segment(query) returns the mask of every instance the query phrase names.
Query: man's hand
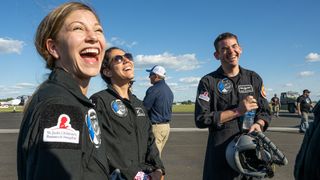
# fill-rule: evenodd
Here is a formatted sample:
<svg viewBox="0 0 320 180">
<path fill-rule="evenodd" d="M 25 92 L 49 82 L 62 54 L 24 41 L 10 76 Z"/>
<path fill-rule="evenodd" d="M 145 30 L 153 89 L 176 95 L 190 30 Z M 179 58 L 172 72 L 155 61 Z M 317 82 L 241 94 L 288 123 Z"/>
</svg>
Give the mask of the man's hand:
<svg viewBox="0 0 320 180">
<path fill-rule="evenodd" d="M 252 131 L 262 132 L 263 128 L 265 125 L 265 124 L 264 120 L 260 119 L 252 125 L 249 130 L 249 133 L 254 132 Z"/>
<path fill-rule="evenodd" d="M 258 107 L 257 100 L 252 96 L 248 96 L 240 102 L 239 105 L 238 109 L 240 114 L 243 115 L 245 113 L 254 109 L 257 109 Z"/>
</svg>

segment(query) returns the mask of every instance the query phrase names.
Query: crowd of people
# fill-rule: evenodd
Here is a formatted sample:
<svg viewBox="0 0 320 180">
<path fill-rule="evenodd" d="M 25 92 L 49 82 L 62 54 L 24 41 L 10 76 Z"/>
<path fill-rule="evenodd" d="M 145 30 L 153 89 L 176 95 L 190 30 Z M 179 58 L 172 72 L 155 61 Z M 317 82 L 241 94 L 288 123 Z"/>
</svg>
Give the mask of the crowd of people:
<svg viewBox="0 0 320 180">
<path fill-rule="evenodd" d="M 157 65 L 147 70 L 152 86 L 147 90 L 143 101 L 137 98 L 131 90 L 134 80 L 134 66 L 133 55 L 118 47 L 107 47 L 106 41 L 101 23 L 95 11 L 86 4 L 79 2 L 69 2 L 59 6 L 53 10 L 41 21 L 36 32 L 35 45 L 38 52 L 44 59 L 47 67 L 51 72 L 47 80 L 41 84 L 30 98 L 25 110 L 19 133 L 17 151 L 17 168 L 19 180 L 54 179 L 65 179 L 160 180 L 165 177 L 166 171 L 161 158 L 162 152 L 170 133 L 170 125 L 174 95 L 165 81 L 166 71 L 164 67 Z M 194 116 L 196 127 L 201 128 L 208 128 L 209 133 L 203 173 L 203 180 L 222 179 L 254 179 L 232 169 L 226 159 L 225 154 L 227 146 L 237 135 L 245 133 L 262 132 L 268 129 L 272 118 L 262 79 L 258 74 L 239 65 L 242 48 L 236 35 L 228 32 L 218 35 L 214 42 L 214 57 L 222 64 L 217 69 L 201 78 L 197 90 Z M 296 162 L 295 175 L 296 179 L 310 179 L 319 178 L 319 169 L 310 168 L 308 162 L 313 163 L 314 159 L 309 156 L 306 151 L 314 153 L 319 146 L 319 132 L 318 123 L 314 123 L 310 128 L 308 122 L 308 114 L 312 105 L 309 96 L 310 91 L 306 89 L 297 101 L 297 110 L 301 118 L 300 131 L 306 133 L 304 141 Z M 87 95 L 90 79 L 100 73 L 106 85 L 106 89 L 99 91 L 88 98 Z M 276 94 L 271 100 L 274 116 L 279 117 L 279 99 Z M 253 117 L 253 121 L 246 130 L 242 125 L 249 111 Z M 319 119 L 319 110 L 316 110 L 316 119 Z M 313 109 L 320 109 L 319 105 Z"/>
</svg>

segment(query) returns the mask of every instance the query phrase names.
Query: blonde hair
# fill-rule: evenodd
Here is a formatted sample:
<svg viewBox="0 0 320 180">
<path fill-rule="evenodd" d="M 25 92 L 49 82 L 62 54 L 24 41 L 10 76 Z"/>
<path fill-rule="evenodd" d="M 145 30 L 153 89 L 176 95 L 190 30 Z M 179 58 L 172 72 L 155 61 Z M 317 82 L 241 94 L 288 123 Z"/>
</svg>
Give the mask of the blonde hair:
<svg viewBox="0 0 320 180">
<path fill-rule="evenodd" d="M 97 19 L 100 24 L 100 21 L 97 15 L 94 10 L 87 5 L 79 2 L 70 2 L 61 5 L 53 10 L 42 20 L 37 29 L 37 30 L 34 43 L 37 50 L 39 54 L 43 57 L 46 62 L 46 67 L 51 70 L 53 70 L 55 66 L 55 62 L 54 64 L 55 59 L 49 52 L 46 46 L 46 42 L 48 38 L 49 39 L 57 40 L 57 36 L 59 32 L 62 27 L 64 22 L 66 19 L 73 11 L 78 10 L 87 10 L 93 13 Z"/>
</svg>

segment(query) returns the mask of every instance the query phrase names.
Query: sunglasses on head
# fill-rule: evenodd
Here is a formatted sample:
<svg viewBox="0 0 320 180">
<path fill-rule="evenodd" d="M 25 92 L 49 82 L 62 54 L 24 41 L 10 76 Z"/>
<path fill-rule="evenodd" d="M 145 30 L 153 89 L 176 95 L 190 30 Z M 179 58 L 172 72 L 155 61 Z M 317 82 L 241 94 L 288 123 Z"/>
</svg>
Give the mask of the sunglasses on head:
<svg viewBox="0 0 320 180">
<path fill-rule="evenodd" d="M 125 57 L 127 59 L 129 59 L 127 60 L 133 61 L 133 57 L 131 53 L 126 53 L 123 55 L 117 55 L 112 58 L 112 60 L 113 60 L 118 64 L 123 62 Z"/>
</svg>

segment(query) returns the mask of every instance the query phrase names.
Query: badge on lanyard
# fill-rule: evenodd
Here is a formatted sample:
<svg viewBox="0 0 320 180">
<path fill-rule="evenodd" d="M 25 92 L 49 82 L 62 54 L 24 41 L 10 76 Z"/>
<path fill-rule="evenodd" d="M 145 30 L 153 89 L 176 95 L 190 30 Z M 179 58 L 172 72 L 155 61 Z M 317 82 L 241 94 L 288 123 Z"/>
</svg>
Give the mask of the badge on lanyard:
<svg viewBox="0 0 320 180">
<path fill-rule="evenodd" d="M 232 80 L 227 79 L 229 78 L 225 78 L 221 80 L 218 83 L 217 87 L 220 93 L 224 94 L 228 94 L 232 91 L 233 87 L 233 85 L 231 81 Z"/>
<path fill-rule="evenodd" d="M 89 109 L 87 114 L 86 117 L 86 124 L 88 128 L 89 134 L 90 139 L 93 144 L 94 144 L 96 148 L 99 148 L 101 144 L 101 132 L 100 127 L 98 122 L 98 118 L 95 110 L 93 109 Z"/>
<path fill-rule="evenodd" d="M 127 108 L 126 107 L 120 99 L 117 99 L 111 102 L 111 108 L 115 113 L 116 115 L 120 117 L 124 117 L 127 116 L 128 112 Z"/>
</svg>

